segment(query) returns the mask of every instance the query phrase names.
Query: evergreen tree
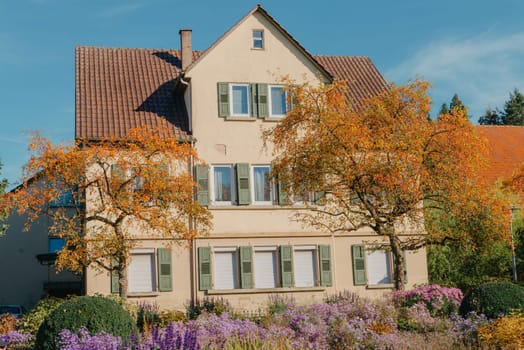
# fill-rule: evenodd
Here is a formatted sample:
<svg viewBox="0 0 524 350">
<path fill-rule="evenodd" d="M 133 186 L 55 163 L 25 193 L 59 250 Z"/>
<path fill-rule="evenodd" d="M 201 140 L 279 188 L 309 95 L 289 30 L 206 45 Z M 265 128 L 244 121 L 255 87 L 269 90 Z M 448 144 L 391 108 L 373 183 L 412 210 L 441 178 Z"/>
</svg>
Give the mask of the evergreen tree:
<svg viewBox="0 0 524 350">
<path fill-rule="evenodd" d="M 496 109 L 494 109 L 488 108 L 485 113 L 485 114 L 480 117 L 478 121 L 480 125 L 501 125 L 503 124 L 502 117 L 502 113 Z"/>
<path fill-rule="evenodd" d="M 7 228 L 7 224 L 5 223 L 6 215 L 6 214 L 1 211 L 0 212 L 0 236 L 2 236 L 5 232 Z M 7 187 L 8 183 L 7 179 L 3 178 L 5 179 L 0 179 L 0 201 L 2 201 L 2 195 Z M 2 164 L 0 161 L 0 173 L 1 175 Z"/>
<path fill-rule="evenodd" d="M 467 109 L 456 93 L 455 93 L 452 98 L 449 104 L 445 103 L 442 104 L 439 113 L 436 119 L 440 119 L 439 116 L 445 114 L 449 114 L 466 116 L 469 120 L 470 116 L 467 113 Z"/>
<path fill-rule="evenodd" d="M 447 104 L 448 103 L 443 103 L 441 106 L 441 108 L 439 112 L 439 115 L 445 114 L 449 113 L 449 108 Z"/>
<path fill-rule="evenodd" d="M 524 125 L 524 95 L 516 88 L 510 95 L 509 100 L 505 102 L 504 109 L 502 117 L 502 123 L 506 125 Z"/>
</svg>

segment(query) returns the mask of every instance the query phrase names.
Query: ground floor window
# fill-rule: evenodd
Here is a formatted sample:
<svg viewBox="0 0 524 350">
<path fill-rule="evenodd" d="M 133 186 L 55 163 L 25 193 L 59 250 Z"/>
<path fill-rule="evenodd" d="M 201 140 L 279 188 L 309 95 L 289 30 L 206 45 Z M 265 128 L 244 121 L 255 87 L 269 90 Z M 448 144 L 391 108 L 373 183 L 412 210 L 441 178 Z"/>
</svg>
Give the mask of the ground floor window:
<svg viewBox="0 0 524 350">
<path fill-rule="evenodd" d="M 294 249 L 294 261 L 295 287 L 311 287 L 316 285 L 316 265 L 317 267 L 316 246 L 295 246 Z"/>
<path fill-rule="evenodd" d="M 214 253 L 215 279 L 214 288 L 222 290 L 227 289 L 236 289 L 239 287 L 238 268 L 238 258 L 237 251 L 236 247 L 234 248 L 215 248 Z"/>
<path fill-rule="evenodd" d="M 255 284 L 256 288 L 275 288 L 278 286 L 277 263 L 277 247 L 255 247 Z"/>
<path fill-rule="evenodd" d="M 367 266 L 367 276 L 368 284 L 373 285 L 384 284 L 388 284 L 392 283 L 392 269 L 391 252 L 384 250 L 369 250 L 366 252 Z"/>
<path fill-rule="evenodd" d="M 142 250 L 136 250 L 131 253 L 131 256 L 128 271 L 128 289 L 130 293 L 147 292 L 152 292 L 156 290 L 155 281 L 155 257 L 153 249 L 144 249 Z"/>
</svg>

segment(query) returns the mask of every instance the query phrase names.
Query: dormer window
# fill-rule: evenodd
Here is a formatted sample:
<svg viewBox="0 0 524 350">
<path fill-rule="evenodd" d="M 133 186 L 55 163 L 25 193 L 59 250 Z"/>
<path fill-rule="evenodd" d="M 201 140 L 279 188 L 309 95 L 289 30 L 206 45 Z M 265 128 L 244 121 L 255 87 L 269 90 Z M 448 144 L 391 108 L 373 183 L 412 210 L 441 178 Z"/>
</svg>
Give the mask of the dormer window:
<svg viewBox="0 0 524 350">
<path fill-rule="evenodd" d="M 263 30 L 259 30 L 255 29 L 254 31 L 253 29 L 253 33 L 252 40 L 253 38 L 252 44 L 252 48 L 257 49 L 264 49 L 264 34 Z"/>
</svg>

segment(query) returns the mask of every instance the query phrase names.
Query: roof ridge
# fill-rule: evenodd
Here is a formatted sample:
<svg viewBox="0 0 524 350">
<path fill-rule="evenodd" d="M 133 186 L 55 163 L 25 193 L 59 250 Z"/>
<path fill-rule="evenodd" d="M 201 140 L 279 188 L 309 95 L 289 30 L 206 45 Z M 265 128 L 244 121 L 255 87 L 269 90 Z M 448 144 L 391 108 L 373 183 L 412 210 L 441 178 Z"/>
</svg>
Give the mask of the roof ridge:
<svg viewBox="0 0 524 350">
<path fill-rule="evenodd" d="M 492 124 L 482 125 L 480 124 L 476 126 L 479 127 L 492 127 L 509 128 L 515 127 L 518 128 L 524 128 L 524 125 L 490 125 Z"/>
<path fill-rule="evenodd" d="M 180 51 L 180 49 L 168 48 L 139 48 L 119 47 L 103 46 L 81 45 L 76 45 L 75 47 L 76 49 L 81 48 L 99 49 L 116 50 L 137 50 L 158 51 L 163 50 L 166 51 Z M 192 52 L 202 52 L 206 50 L 204 50 L 192 50 Z"/>
<path fill-rule="evenodd" d="M 358 58 L 367 58 L 369 59 L 371 57 L 364 55 L 336 55 L 318 54 L 313 54 L 313 56 L 318 57 L 341 57 Z"/>
</svg>

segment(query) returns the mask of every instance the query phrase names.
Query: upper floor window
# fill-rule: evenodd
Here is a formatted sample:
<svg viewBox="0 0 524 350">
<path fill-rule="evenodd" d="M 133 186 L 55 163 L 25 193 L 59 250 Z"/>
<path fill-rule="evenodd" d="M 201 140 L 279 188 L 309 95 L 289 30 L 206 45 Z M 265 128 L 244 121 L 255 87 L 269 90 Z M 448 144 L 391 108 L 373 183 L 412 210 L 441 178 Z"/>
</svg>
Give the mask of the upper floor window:
<svg viewBox="0 0 524 350">
<path fill-rule="evenodd" d="M 239 116 L 250 117 L 250 105 L 249 100 L 250 92 L 250 88 L 249 84 L 231 84 L 230 87 L 231 90 L 230 95 L 231 96 L 230 103 L 231 104 L 230 108 L 233 116 Z"/>
<path fill-rule="evenodd" d="M 234 198 L 234 194 L 233 169 L 231 165 L 215 165 L 212 167 L 213 171 L 213 180 L 211 183 L 213 187 L 212 194 L 213 192 L 213 202 L 216 204 L 232 204 Z"/>
<path fill-rule="evenodd" d="M 57 237 L 49 237 L 48 240 L 48 252 L 51 253 L 56 253 L 62 250 L 65 246 L 65 241 L 63 238 Z"/>
<path fill-rule="evenodd" d="M 270 166 L 266 165 L 252 167 L 253 191 L 253 198 L 255 204 L 272 204 L 272 192 L 271 170 Z"/>
<path fill-rule="evenodd" d="M 270 95 L 269 93 L 270 100 L 270 113 L 271 117 L 276 117 L 281 118 L 285 116 L 287 110 L 286 97 L 286 93 L 282 86 L 276 85 L 270 85 Z"/>
<path fill-rule="evenodd" d="M 257 49 L 263 49 L 264 47 L 264 34 L 263 30 L 254 29 L 252 33 L 252 48 Z"/>
</svg>

